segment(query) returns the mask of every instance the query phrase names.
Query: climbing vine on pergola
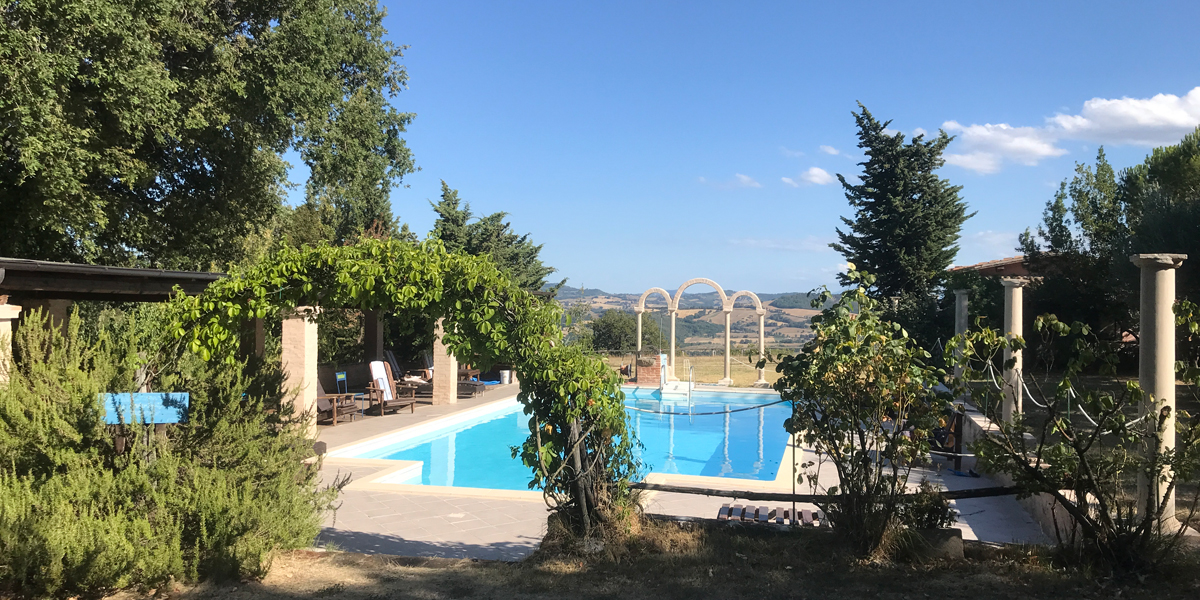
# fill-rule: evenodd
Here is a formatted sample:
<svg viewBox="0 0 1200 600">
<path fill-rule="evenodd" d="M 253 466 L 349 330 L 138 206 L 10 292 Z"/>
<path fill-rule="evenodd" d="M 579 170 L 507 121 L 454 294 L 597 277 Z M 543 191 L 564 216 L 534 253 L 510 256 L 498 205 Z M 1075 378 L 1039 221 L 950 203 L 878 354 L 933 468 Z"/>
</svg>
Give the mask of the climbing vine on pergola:
<svg viewBox="0 0 1200 600">
<path fill-rule="evenodd" d="M 600 359 L 561 343 L 561 309 L 516 286 L 488 258 L 447 252 L 437 240 L 420 243 L 365 238 L 353 245 L 284 249 L 253 267 L 233 274 L 213 284 L 200 296 L 178 296 L 174 299 L 176 336 L 188 339 L 190 349 L 205 359 L 236 360 L 236 333 L 245 321 L 307 305 L 401 312 L 445 319 L 443 341 L 456 356 L 486 369 L 499 362 L 513 365 L 522 386 L 518 397 L 530 419 L 530 436 L 515 452 L 532 471 L 530 487 L 543 490 L 548 504 L 584 531 L 605 515 L 607 506 L 629 499 L 628 483 L 639 470 L 624 408 L 619 376 Z"/>
</svg>

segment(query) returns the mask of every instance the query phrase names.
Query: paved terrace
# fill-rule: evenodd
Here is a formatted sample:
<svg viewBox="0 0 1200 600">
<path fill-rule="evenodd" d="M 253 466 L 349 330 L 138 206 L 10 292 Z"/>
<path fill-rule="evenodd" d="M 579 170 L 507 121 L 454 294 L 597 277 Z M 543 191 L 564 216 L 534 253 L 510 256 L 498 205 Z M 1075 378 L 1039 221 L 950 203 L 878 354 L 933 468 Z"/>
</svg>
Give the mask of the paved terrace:
<svg viewBox="0 0 1200 600">
<path fill-rule="evenodd" d="M 398 555 L 509 560 L 520 560 L 535 550 L 544 534 L 547 509 L 542 501 L 493 497 L 450 496 L 431 488 L 430 493 L 380 491 L 388 486 L 373 485 L 366 489 L 344 489 L 339 509 L 327 519 L 318 544 L 333 544 L 345 551 Z M 1048 541 L 1035 521 L 1011 496 L 955 501 L 965 539 L 993 542 L 1043 543 Z M 418 404 L 414 415 L 406 411 L 382 417 L 367 416 L 352 423 L 321 427 L 318 436 L 332 449 L 515 395 L 518 385 L 496 386 L 478 398 L 460 399 L 457 404 Z M 781 506 L 777 503 L 737 501 L 733 499 L 686 494 L 651 492 L 644 496 L 645 510 L 650 513 L 713 518 L 723 503 Z M 949 462 L 937 461 L 933 468 L 914 471 L 912 478 L 915 484 L 924 476 L 952 490 L 1000 485 L 987 478 L 958 477 L 949 472 Z M 354 480 L 368 478 L 387 467 L 357 464 L 351 459 L 326 458 L 320 474 L 327 483 L 335 477 L 348 475 Z M 755 482 L 754 491 L 791 491 L 790 477 L 782 477 L 775 482 Z M 728 483 L 707 478 L 699 485 L 709 488 L 746 490 L 745 482 Z M 823 471 L 822 480 L 834 470 L 827 464 Z M 795 461 L 812 460 L 802 454 Z M 974 466 L 969 458 L 962 468 Z M 798 486 L 797 493 L 809 493 Z M 797 505 L 812 510 L 816 506 Z"/>
</svg>

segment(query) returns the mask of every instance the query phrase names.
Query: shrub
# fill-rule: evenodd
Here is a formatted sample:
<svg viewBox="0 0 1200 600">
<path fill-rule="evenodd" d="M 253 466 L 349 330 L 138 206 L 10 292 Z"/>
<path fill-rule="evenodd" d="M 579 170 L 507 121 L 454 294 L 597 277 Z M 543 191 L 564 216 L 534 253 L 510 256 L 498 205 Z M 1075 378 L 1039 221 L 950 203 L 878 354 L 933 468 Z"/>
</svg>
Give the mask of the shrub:
<svg viewBox="0 0 1200 600">
<path fill-rule="evenodd" d="M 1155 445 L 1166 429 L 1166 413 L 1146 412 L 1149 400 L 1136 382 L 1115 382 L 1115 368 L 1119 361 L 1117 344 L 1103 340 L 1083 323 L 1065 324 L 1049 314 L 1036 318 L 1036 329 L 1043 337 L 1040 347 L 1043 353 L 1064 347 L 1071 349 L 1060 378 L 1045 387 L 1033 382 L 1032 395 L 1025 398 L 1025 413 L 1016 415 L 1012 422 L 996 421 L 995 434 L 979 439 L 973 448 L 985 468 L 1007 475 L 1028 494 L 1047 493 L 1067 516 L 1058 525 L 1058 556 L 1076 565 L 1106 573 L 1127 574 L 1152 570 L 1175 556 L 1185 530 L 1182 523 L 1175 524 L 1173 497 L 1183 483 L 1195 481 L 1200 463 L 1200 421 L 1179 410 L 1177 415 L 1175 452 L 1159 454 Z M 1006 343 L 1020 348 L 1024 340 L 1006 342 L 996 330 L 983 330 L 954 341 L 946 351 L 947 358 L 958 348 L 968 378 L 983 378 L 979 367 L 993 360 Z M 1002 395 L 986 384 L 974 390 L 976 397 Z M 1200 384 L 1200 370 L 1183 369 L 1183 378 Z M 1098 371 L 1102 376 L 1100 384 L 1087 385 L 1083 374 Z M 1197 499 L 1194 487 L 1189 494 L 1187 517 L 1194 515 Z M 1138 484 L 1149 474 L 1158 480 L 1155 485 Z M 1179 321 L 1191 327 L 1190 316 L 1183 315 Z"/>
<path fill-rule="evenodd" d="M 928 437 L 948 401 L 934 390 L 946 373 L 925 364 L 930 354 L 917 346 L 899 325 L 882 320 L 878 302 L 865 293 L 875 278 L 852 269 L 848 276 L 858 287 L 843 294 L 834 304 L 812 319 L 815 337 L 796 355 L 781 358 L 776 370 L 783 374 L 774 386 L 792 405 L 793 413 L 784 426 L 834 465 L 840 482 L 824 491 L 841 497 L 819 504 L 831 519 L 834 529 L 846 535 L 857 551 L 866 555 L 875 553 L 900 516 L 908 474 L 914 461 L 928 452 Z M 815 491 L 821 489 L 815 471 L 804 474 Z M 814 309 L 831 297 L 826 289 L 813 301 Z"/>
<path fill-rule="evenodd" d="M 273 550 L 308 546 L 319 530 L 322 512 L 330 507 L 336 489 L 318 489 L 315 466 L 303 464 L 312 447 L 299 428 L 289 427 L 288 403 L 280 403 L 278 371 L 258 366 L 242 371 L 242 365 L 205 363 L 160 341 L 167 328 L 153 321 L 163 313 L 151 306 L 132 315 L 110 312 L 101 317 L 96 340 L 84 340 L 76 317 L 67 331 L 45 329 L 45 316 L 35 312 L 17 332 L 15 368 L 9 384 L 0 386 L 0 555 L 0 589 L 28 596 L 90 594 L 133 585 L 152 586 L 170 579 L 194 579 L 212 576 L 258 577 L 266 573 Z M 134 382 L 153 371 L 162 390 L 189 392 L 191 401 L 188 422 L 159 433 L 144 423 L 105 426 L 98 393 L 135 391 Z M 120 453 L 114 440 L 118 435 L 129 441 Z M 276 389 L 275 395 L 242 394 L 266 389 Z"/>
</svg>

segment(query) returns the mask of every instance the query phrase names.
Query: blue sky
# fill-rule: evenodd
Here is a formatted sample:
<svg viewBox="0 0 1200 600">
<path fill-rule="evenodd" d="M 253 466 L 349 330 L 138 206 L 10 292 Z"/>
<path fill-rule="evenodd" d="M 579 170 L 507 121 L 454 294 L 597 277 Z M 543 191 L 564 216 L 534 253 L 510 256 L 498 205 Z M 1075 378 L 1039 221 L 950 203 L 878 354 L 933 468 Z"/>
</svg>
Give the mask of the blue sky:
<svg viewBox="0 0 1200 600">
<path fill-rule="evenodd" d="M 1200 2 L 824 2 L 816 3 L 652 2 L 391 2 L 385 23 L 392 41 L 410 46 L 404 58 L 411 84 L 392 101 L 397 108 L 418 114 L 405 137 L 421 169 L 392 193 L 393 212 L 420 234 L 429 230 L 442 178 L 480 213 L 507 210 L 515 229 L 544 244 L 543 258 L 572 284 L 630 293 L 656 286 L 672 289 L 691 277 L 711 277 L 727 288 L 768 292 L 803 291 L 831 282 L 843 258 L 826 247 L 848 206 L 833 174 L 856 174 L 859 153 L 851 114 L 857 100 L 904 133 L 942 128 L 957 136 L 940 175 L 963 187 L 962 195 L 976 215 L 964 225 L 960 265 L 1012 255 L 1017 233 L 1038 223 L 1044 204 L 1078 161 L 1091 162 L 1100 143 L 1118 168 L 1140 162 L 1151 146 L 1171 142 L 1200 123 L 1200 70 L 1193 29 L 1200 20 Z"/>
</svg>

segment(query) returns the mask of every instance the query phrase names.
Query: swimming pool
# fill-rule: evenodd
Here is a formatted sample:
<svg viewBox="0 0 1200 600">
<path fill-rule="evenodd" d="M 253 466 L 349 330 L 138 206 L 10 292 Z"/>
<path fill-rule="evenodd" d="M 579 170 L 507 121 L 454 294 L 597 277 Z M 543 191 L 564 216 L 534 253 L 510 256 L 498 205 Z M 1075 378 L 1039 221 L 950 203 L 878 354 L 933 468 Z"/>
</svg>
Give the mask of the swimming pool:
<svg viewBox="0 0 1200 600">
<path fill-rule="evenodd" d="M 790 410 L 787 404 L 762 405 L 780 400 L 776 394 L 721 392 L 695 392 L 690 403 L 686 397 L 663 399 L 640 390 L 626 390 L 626 409 L 630 417 L 630 427 L 645 447 L 637 451 L 648 472 L 762 480 L 775 480 L 788 439 L 782 425 Z M 416 427 L 406 436 L 403 431 L 394 441 L 343 456 L 358 458 L 421 461 L 419 477 L 414 467 L 410 478 L 399 483 L 509 490 L 527 490 L 531 472 L 516 458 L 511 457 L 510 447 L 521 445 L 529 434 L 528 419 L 515 399 L 476 409 L 467 414 L 430 423 L 433 427 Z"/>
</svg>

